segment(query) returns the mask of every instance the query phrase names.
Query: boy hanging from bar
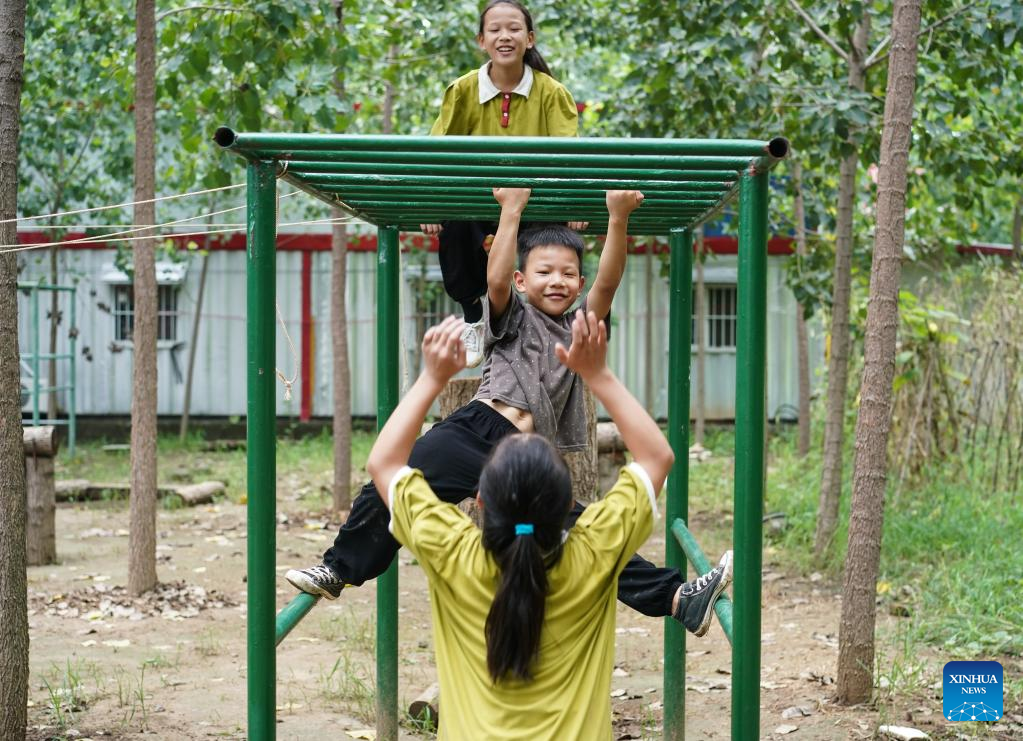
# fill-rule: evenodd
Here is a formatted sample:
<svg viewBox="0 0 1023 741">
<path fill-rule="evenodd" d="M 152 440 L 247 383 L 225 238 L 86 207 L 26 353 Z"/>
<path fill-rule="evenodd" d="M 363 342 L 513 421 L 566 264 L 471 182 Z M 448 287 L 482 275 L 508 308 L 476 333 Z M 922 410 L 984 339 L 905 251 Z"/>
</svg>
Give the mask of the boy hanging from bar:
<svg viewBox="0 0 1023 741">
<path fill-rule="evenodd" d="M 484 308 L 485 356 L 482 380 L 474 399 L 431 428 L 413 447 L 408 465 L 421 471 L 438 498 L 453 504 L 476 495 L 480 474 L 489 453 L 503 437 L 520 432 L 535 432 L 549 439 L 563 453 L 588 447 L 584 381 L 556 359 L 555 344 L 570 346 L 574 304 L 582 294 L 586 280 L 582 273 L 583 240 L 574 230 L 562 225 L 543 225 L 519 233 L 520 222 L 531 192 L 527 189 L 495 188 L 494 194 L 502 209 L 487 266 L 488 293 Z M 390 514 L 371 481 L 364 486 L 321 565 L 288 571 L 284 577 L 298 590 L 336 600 L 346 585 L 356 586 L 385 572 L 400 546 L 388 530 Z M 699 637 L 707 632 L 715 600 L 731 579 L 731 550 L 714 569 L 686 583 L 677 569 L 661 568 L 635 555 L 620 575 L 618 600 L 649 617 L 671 616 Z M 595 279 L 581 306 L 607 322 L 613 298 L 623 276 L 627 253 L 628 217 L 644 200 L 638 191 L 608 191 L 606 200 L 609 216 L 608 230 Z M 567 522 L 570 529 L 584 508 L 576 501 Z"/>
</svg>

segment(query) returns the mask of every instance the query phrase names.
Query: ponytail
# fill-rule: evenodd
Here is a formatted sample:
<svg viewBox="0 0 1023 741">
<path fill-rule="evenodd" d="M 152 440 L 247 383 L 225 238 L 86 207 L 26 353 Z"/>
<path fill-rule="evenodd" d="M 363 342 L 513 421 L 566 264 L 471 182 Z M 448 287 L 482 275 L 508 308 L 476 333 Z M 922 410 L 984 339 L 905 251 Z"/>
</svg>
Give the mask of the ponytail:
<svg viewBox="0 0 1023 741">
<path fill-rule="evenodd" d="M 510 5 L 521 12 L 525 19 L 527 31 L 535 34 L 532 17 L 525 5 L 518 0 L 489 0 L 480 15 L 479 22 L 478 34 L 483 35 L 485 15 L 492 7 L 501 4 Z M 534 45 L 532 49 L 527 49 L 524 56 L 524 62 L 533 69 L 553 77 L 552 72 L 543 57 Z"/>
<path fill-rule="evenodd" d="M 480 493 L 483 500 L 483 523 L 482 544 L 493 556 L 500 571 L 497 588 L 485 625 L 488 670 L 495 683 L 507 677 L 528 680 L 532 677 L 531 667 L 538 656 L 548 588 L 547 570 L 559 560 L 562 548 L 562 528 L 572 501 L 571 478 L 567 467 L 557 450 L 543 437 L 533 434 L 516 434 L 505 439 L 496 447 L 485 465 L 480 478 Z"/>
<path fill-rule="evenodd" d="M 546 62 L 535 46 L 525 51 L 524 62 L 535 70 L 553 77 L 552 73 Z"/>
<path fill-rule="evenodd" d="M 520 679 L 531 679 L 530 668 L 538 653 L 548 584 L 544 560 L 534 535 L 512 536 L 512 542 L 502 553 L 495 555 L 501 572 L 498 587 L 486 622 L 487 662 L 490 673 L 495 682 L 508 674 Z"/>
</svg>

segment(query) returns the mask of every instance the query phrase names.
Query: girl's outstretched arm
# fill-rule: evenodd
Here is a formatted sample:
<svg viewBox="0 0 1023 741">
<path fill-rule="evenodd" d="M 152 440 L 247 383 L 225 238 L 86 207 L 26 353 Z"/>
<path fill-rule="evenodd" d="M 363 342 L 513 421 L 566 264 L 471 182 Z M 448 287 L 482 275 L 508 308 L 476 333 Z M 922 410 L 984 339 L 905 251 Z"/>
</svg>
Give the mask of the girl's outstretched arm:
<svg viewBox="0 0 1023 741">
<path fill-rule="evenodd" d="M 572 327 L 572 345 L 567 350 L 559 342 L 555 348 L 556 356 L 565 365 L 580 375 L 606 409 L 618 427 L 627 448 L 635 460 L 649 475 L 655 492 L 659 492 L 674 462 L 674 453 L 655 421 L 606 365 L 607 339 L 606 327 L 591 310 L 585 315 L 578 309 Z"/>
<path fill-rule="evenodd" d="M 380 432 L 370 452 L 366 467 L 381 497 L 386 501 L 388 488 L 395 474 L 408 462 L 409 456 L 430 406 L 443 389 L 448 380 L 465 367 L 465 349 L 460 337 L 465 322 L 449 315 L 442 323 L 427 330 L 422 345 L 424 369 L 416 381 L 391 415 Z"/>
</svg>

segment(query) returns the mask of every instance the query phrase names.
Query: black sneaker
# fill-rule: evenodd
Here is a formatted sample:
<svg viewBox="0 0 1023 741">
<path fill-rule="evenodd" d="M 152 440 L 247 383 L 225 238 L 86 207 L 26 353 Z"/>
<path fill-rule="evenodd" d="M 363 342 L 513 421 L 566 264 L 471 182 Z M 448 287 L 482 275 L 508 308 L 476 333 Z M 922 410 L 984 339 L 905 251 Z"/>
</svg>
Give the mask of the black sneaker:
<svg viewBox="0 0 1023 741">
<path fill-rule="evenodd" d="M 305 569 L 293 569 L 286 572 L 285 577 L 288 582 L 301 591 L 310 594 L 324 597 L 330 600 L 337 599 L 342 591 L 344 584 L 335 571 L 325 564 L 322 564 Z"/>
<path fill-rule="evenodd" d="M 715 602 L 720 594 L 732 580 L 732 564 L 733 552 L 730 550 L 725 552 L 717 566 L 709 572 L 681 586 L 681 593 L 678 608 L 673 615 L 686 629 L 698 637 L 705 635 L 709 628 Z"/>
</svg>

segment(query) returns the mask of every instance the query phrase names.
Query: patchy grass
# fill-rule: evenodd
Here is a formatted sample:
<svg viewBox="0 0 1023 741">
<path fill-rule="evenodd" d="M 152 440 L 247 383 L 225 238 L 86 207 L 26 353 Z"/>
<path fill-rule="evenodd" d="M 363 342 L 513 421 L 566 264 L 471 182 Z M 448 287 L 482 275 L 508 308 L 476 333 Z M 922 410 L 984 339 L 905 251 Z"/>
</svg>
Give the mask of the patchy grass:
<svg viewBox="0 0 1023 741">
<path fill-rule="evenodd" d="M 239 502 L 246 492 L 247 470 L 245 450 L 208 450 L 202 433 L 193 433 L 183 442 L 174 434 L 161 435 L 158 440 L 158 479 L 161 484 L 186 483 L 208 480 L 225 481 L 228 498 Z M 309 506 L 324 506 L 329 500 L 333 474 L 333 441 L 328 430 L 319 435 L 297 439 L 279 437 L 277 441 L 277 469 L 281 488 L 301 499 L 308 499 Z M 104 450 L 105 441 L 78 443 L 74 458 L 62 449 L 55 464 L 58 479 L 80 478 L 105 483 L 127 482 L 130 477 L 130 455 L 127 449 Z M 367 432 L 353 431 L 352 454 L 353 471 L 360 479 L 364 477 L 364 465 L 375 435 Z"/>
<path fill-rule="evenodd" d="M 924 479 L 897 484 L 890 479 L 886 499 L 878 592 L 880 609 L 904 618 L 900 634 L 886 650 L 891 656 L 912 657 L 917 641 L 942 649 L 951 658 L 986 658 L 1023 653 L 1023 600 L 1023 541 L 1007 534 L 1023 532 L 1023 510 L 1018 505 L 1022 492 L 991 492 L 974 485 L 964 470 L 953 461 L 933 466 Z M 839 527 L 833 548 L 822 563 L 813 558 L 813 540 L 820 480 L 819 445 L 803 460 L 796 453 L 795 429 L 770 439 L 766 511 L 785 512 L 787 527 L 774 544 L 784 551 L 786 560 L 802 571 L 824 571 L 837 578 L 843 566 L 846 546 L 852 452 L 846 454 L 846 475 Z"/>
</svg>

